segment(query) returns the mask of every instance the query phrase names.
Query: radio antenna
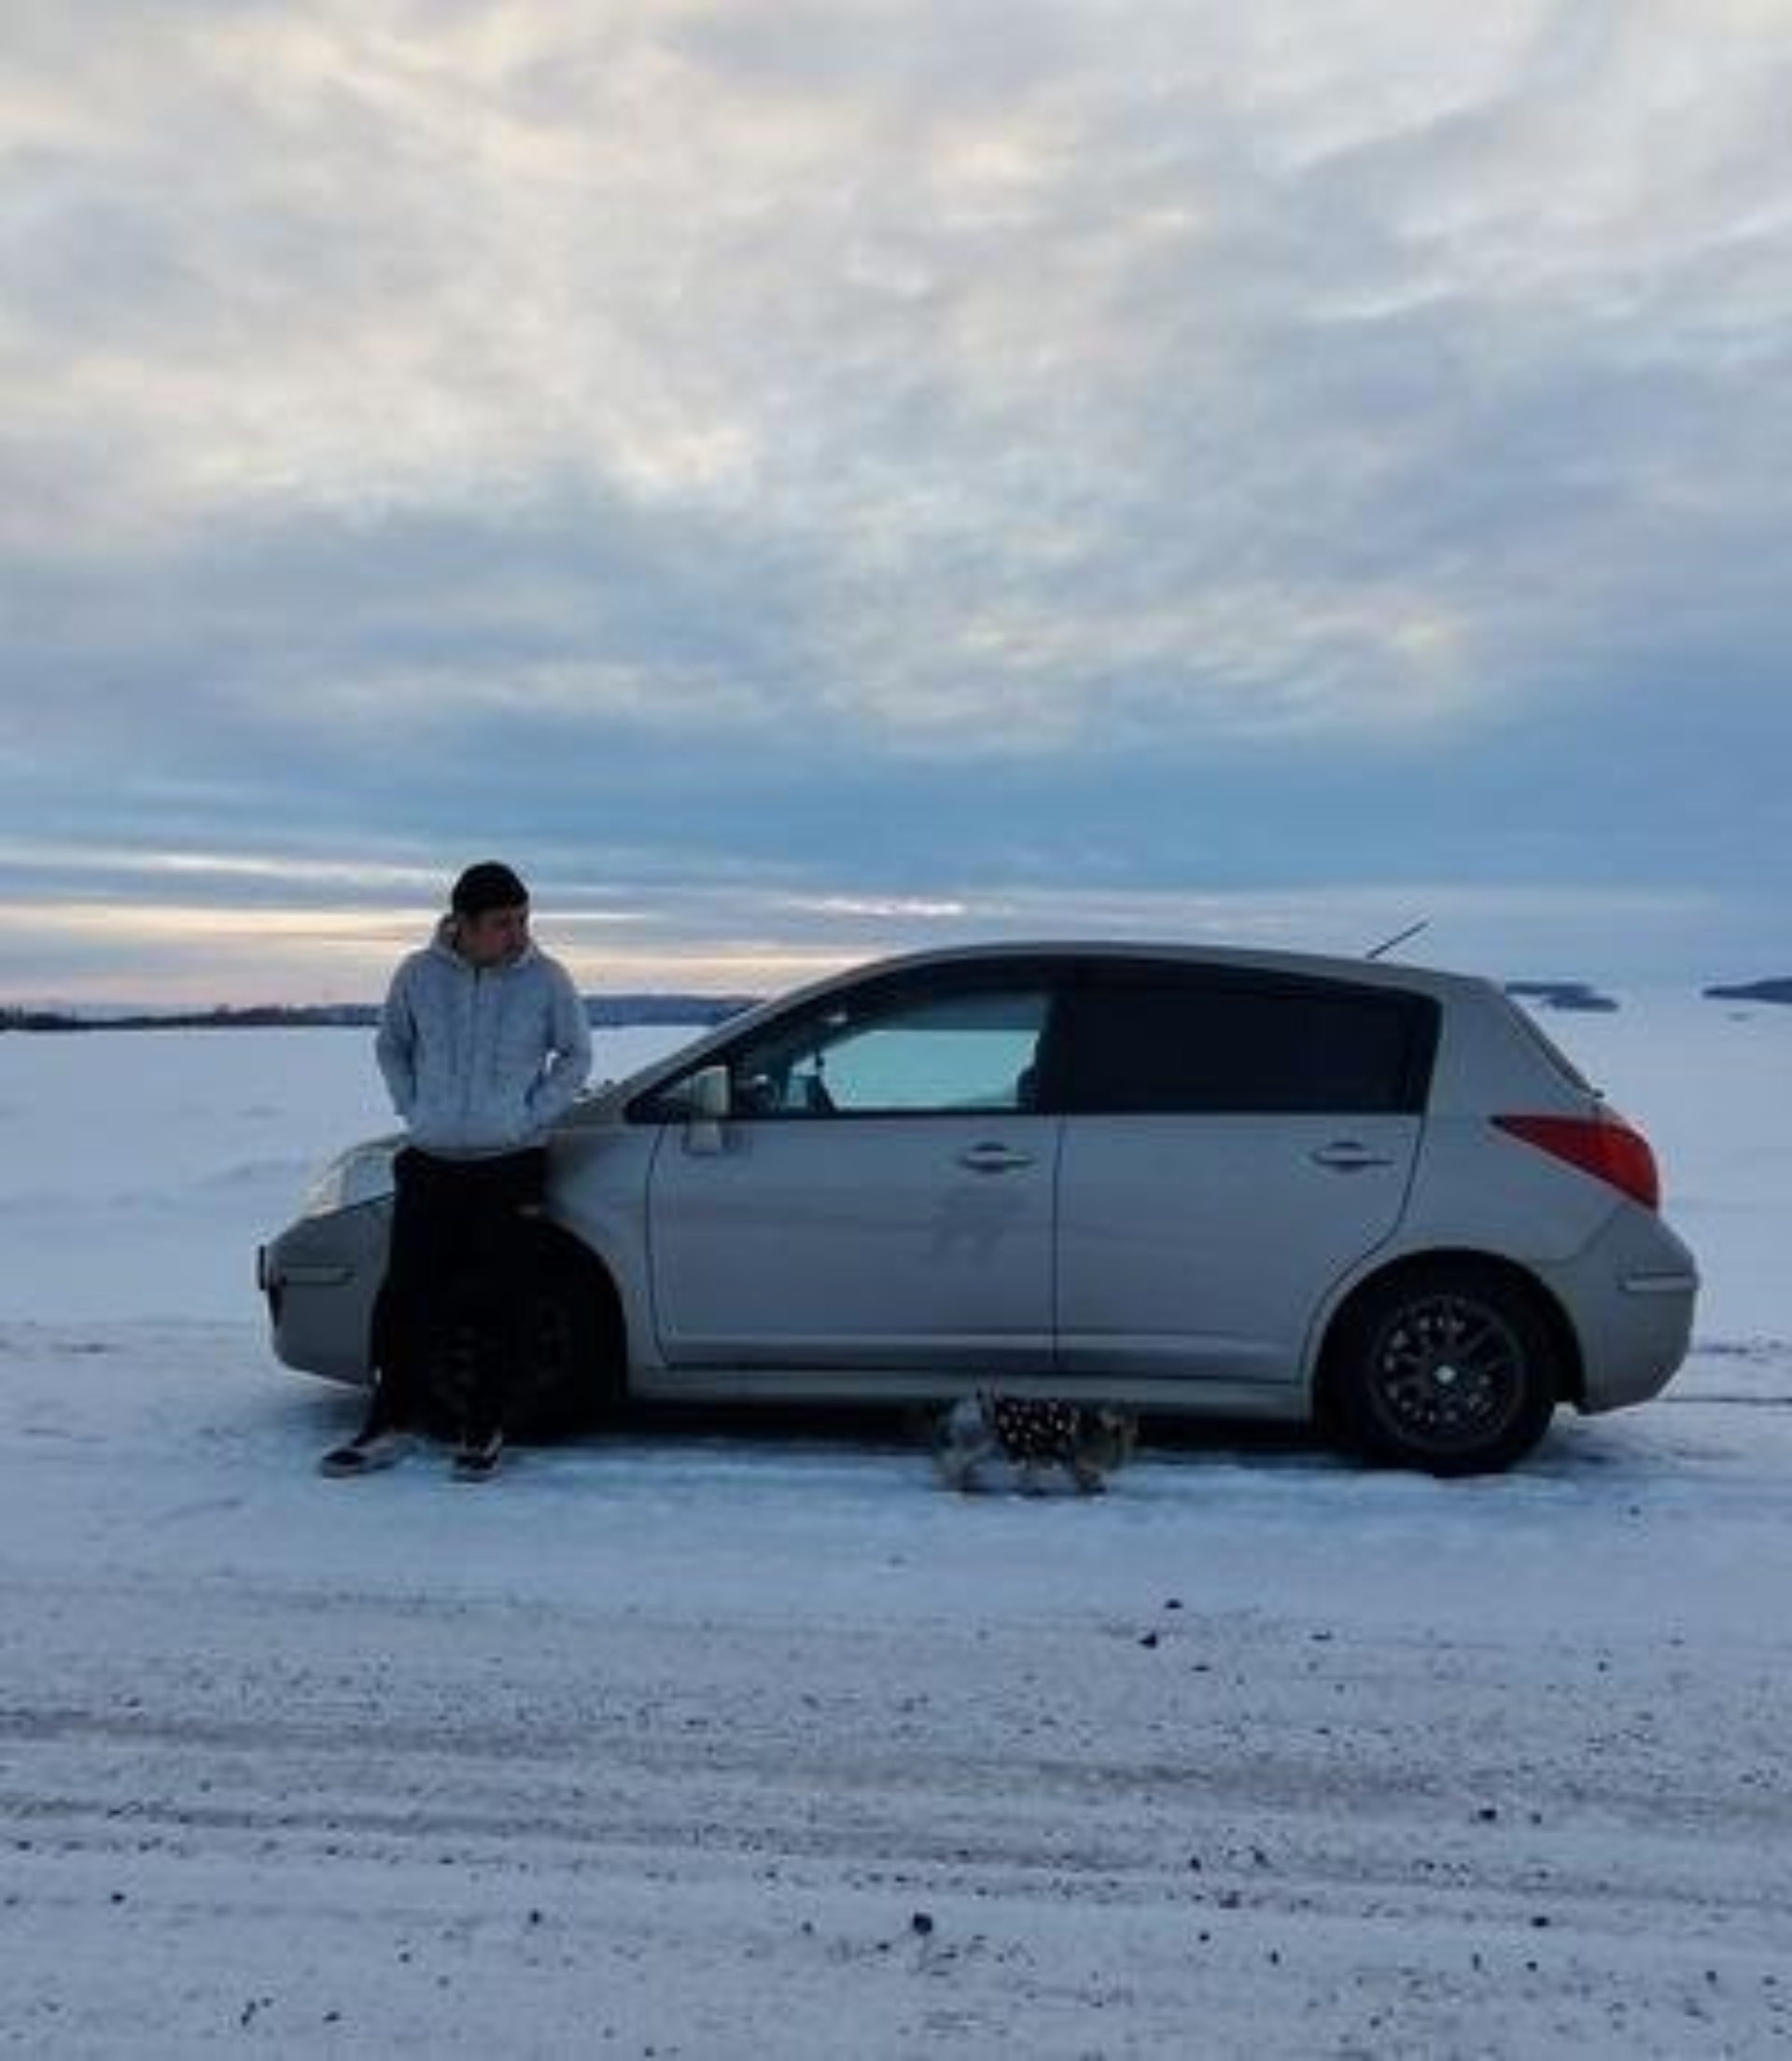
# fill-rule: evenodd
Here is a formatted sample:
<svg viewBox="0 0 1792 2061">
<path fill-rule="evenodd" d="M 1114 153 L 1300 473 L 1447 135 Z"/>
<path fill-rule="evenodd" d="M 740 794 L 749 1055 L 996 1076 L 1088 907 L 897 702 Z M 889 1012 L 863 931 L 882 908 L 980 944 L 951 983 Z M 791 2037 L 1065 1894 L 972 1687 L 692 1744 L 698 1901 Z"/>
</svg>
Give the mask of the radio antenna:
<svg viewBox="0 0 1792 2061">
<path fill-rule="evenodd" d="M 1370 960 L 1378 960 L 1393 949 L 1428 928 L 1429 918 L 1421 918 L 1371 948 L 1365 956 Z"/>
</svg>

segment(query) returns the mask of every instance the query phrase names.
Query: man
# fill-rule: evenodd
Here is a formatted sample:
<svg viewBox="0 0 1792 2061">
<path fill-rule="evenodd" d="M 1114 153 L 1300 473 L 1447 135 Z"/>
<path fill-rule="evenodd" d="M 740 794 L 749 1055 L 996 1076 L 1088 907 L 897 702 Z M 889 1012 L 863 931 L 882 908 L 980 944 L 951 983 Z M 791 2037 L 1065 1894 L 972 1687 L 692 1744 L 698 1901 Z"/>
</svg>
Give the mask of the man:
<svg viewBox="0 0 1792 2061">
<path fill-rule="evenodd" d="M 320 1471 L 334 1477 L 360 1476 L 390 1465 L 409 1452 L 427 1409 L 430 1342 L 445 1288 L 478 1323 L 482 1345 L 454 1472 L 460 1480 L 488 1479 L 501 1458 L 506 1407 L 525 1369 L 534 1245 L 530 1220 L 543 1206 L 547 1131 L 571 1103 L 589 1073 L 592 1045 L 584 1009 L 567 972 L 530 941 L 528 890 L 508 865 L 484 861 L 461 874 L 431 944 L 399 964 L 385 1000 L 376 1044 L 377 1060 L 408 1138 L 395 1163 L 396 1192 L 388 1267 L 374 1344 L 377 1381 L 367 1420 L 354 1439 L 324 1455 Z"/>
</svg>

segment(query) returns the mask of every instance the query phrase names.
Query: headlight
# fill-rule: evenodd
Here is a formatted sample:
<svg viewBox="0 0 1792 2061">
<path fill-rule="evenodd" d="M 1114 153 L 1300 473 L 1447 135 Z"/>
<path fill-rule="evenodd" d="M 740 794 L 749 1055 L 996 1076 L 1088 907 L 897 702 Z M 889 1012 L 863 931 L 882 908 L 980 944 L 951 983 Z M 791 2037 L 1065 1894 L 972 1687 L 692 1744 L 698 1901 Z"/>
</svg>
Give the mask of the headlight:
<svg viewBox="0 0 1792 2061">
<path fill-rule="evenodd" d="M 338 1157 L 323 1170 L 305 1195 L 301 1214 L 306 1217 L 325 1215 L 387 1197 L 394 1192 L 393 1160 L 399 1146 L 394 1142 L 385 1142 L 354 1147 Z"/>
</svg>

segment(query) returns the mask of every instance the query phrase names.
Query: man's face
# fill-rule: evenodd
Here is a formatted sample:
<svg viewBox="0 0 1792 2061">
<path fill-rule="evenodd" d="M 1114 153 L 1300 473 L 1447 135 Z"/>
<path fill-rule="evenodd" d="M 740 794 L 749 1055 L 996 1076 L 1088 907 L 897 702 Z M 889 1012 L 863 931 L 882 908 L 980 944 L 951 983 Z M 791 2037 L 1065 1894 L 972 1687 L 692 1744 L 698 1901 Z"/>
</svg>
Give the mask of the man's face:
<svg viewBox="0 0 1792 2061">
<path fill-rule="evenodd" d="M 527 903 L 513 907 L 483 912 L 456 918 L 455 945 L 462 957 L 476 967 L 494 967 L 518 955 L 528 941 L 529 912 Z"/>
</svg>

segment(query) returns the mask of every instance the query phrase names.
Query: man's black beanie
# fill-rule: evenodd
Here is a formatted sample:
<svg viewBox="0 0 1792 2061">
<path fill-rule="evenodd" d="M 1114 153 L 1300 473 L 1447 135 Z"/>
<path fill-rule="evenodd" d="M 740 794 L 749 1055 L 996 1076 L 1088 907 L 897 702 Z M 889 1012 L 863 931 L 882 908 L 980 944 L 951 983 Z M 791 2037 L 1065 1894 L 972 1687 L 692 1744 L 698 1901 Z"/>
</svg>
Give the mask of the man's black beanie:
<svg viewBox="0 0 1792 2061">
<path fill-rule="evenodd" d="M 469 866 L 455 883 L 451 898 L 451 909 L 455 916 L 472 918 L 493 910 L 525 906 L 530 899 L 525 883 L 509 866 L 492 860 Z"/>
</svg>

